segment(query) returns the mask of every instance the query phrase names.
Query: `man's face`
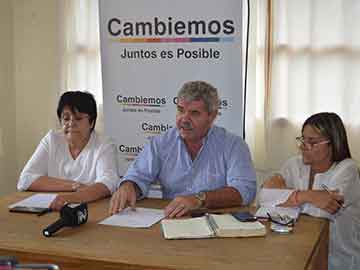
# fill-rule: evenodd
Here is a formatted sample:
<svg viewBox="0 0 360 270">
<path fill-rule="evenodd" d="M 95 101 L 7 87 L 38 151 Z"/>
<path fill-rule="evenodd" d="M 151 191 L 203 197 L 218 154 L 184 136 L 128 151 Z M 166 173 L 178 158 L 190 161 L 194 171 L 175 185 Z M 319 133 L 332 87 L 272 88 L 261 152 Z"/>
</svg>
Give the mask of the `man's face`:
<svg viewBox="0 0 360 270">
<path fill-rule="evenodd" d="M 217 112 L 215 111 L 211 113 L 207 112 L 204 102 L 201 100 L 187 101 L 183 98 L 179 98 L 177 106 L 176 125 L 179 131 L 181 136 L 185 141 L 185 142 L 196 143 L 200 142 L 207 133 L 213 122 L 216 116 Z"/>
</svg>

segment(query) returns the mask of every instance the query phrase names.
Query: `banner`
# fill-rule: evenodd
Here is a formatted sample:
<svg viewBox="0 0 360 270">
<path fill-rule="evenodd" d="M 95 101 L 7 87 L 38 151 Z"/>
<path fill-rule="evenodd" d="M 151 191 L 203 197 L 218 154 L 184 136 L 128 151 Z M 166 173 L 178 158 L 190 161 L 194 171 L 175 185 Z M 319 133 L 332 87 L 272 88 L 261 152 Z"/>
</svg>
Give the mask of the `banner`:
<svg viewBox="0 0 360 270">
<path fill-rule="evenodd" d="M 185 82 L 195 80 L 207 81 L 217 88 L 221 100 L 219 114 L 215 123 L 242 137 L 243 102 L 242 77 L 242 0 L 184 0 L 180 1 L 172 0 L 108 0 L 99 1 L 102 69 L 104 101 L 104 117 L 105 133 L 116 141 L 119 155 L 120 172 L 124 174 L 129 164 L 142 149 L 148 137 L 163 133 L 175 125 L 176 107 L 176 96 L 178 91 Z"/>
</svg>

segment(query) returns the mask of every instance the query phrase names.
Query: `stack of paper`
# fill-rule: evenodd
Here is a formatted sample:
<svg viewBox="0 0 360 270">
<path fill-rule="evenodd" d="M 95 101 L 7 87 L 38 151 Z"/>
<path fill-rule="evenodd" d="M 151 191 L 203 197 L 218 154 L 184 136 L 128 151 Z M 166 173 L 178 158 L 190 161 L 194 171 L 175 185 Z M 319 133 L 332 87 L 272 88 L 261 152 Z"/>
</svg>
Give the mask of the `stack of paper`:
<svg viewBox="0 0 360 270">
<path fill-rule="evenodd" d="M 128 207 L 119 213 L 111 216 L 100 222 L 99 224 L 117 226 L 127 227 L 140 228 L 147 228 L 151 226 L 159 221 L 164 218 L 164 211 L 160 209 L 142 208 L 137 208 L 134 210 Z"/>
<path fill-rule="evenodd" d="M 263 188 L 259 194 L 259 201 L 260 207 L 255 214 L 256 217 L 263 218 L 268 218 L 268 213 L 271 215 L 277 215 L 284 216 L 286 215 L 296 220 L 300 216 L 301 209 L 297 207 L 281 207 L 277 205 L 281 204 L 286 202 L 291 195 L 295 191 L 290 189 L 275 189 Z"/>
<path fill-rule="evenodd" d="M 286 216 L 286 215 L 293 219 L 297 220 L 300 214 L 301 210 L 300 208 L 290 207 L 280 207 L 272 206 L 274 207 L 268 206 L 262 206 L 256 211 L 255 216 L 259 218 L 268 218 L 268 213 L 271 215 L 275 215 L 277 214 L 281 216 Z"/>
</svg>

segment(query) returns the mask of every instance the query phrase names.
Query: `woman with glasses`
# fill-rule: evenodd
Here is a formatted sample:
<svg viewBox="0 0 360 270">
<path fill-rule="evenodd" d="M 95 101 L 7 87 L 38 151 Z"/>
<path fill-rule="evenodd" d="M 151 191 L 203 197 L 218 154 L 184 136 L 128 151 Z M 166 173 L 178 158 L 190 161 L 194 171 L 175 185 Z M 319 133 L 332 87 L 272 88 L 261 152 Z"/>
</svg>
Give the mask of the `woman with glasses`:
<svg viewBox="0 0 360 270">
<path fill-rule="evenodd" d="M 58 118 L 61 125 L 61 130 L 57 131 L 52 130 L 43 138 L 32 156 L 25 166 L 20 176 L 17 187 L 19 190 L 61 192 L 70 192 L 64 194 L 58 195 L 51 204 L 50 208 L 54 210 L 58 210 L 62 208 L 65 203 L 76 202 L 87 202 L 96 200 L 110 195 L 115 191 L 119 178 L 117 172 L 115 145 L 97 134 L 94 130 L 97 116 L 97 108 L 95 99 L 90 93 L 77 91 L 70 91 L 65 93 L 61 96 L 58 104 L 57 113 Z"/>
<path fill-rule="evenodd" d="M 360 181 L 357 165 L 351 157 L 345 129 L 342 121 L 339 116 L 334 113 L 323 112 L 313 115 L 306 120 L 302 127 L 302 136 L 296 138 L 301 155 L 291 158 L 286 162 L 278 174 L 265 181 L 259 195 L 260 202 L 266 198 L 272 192 L 268 189 L 278 189 L 278 198 L 274 198 L 276 206 L 291 207 L 300 207 L 302 212 L 317 217 L 324 217 L 330 220 L 329 269 L 360 269 L 360 259 L 359 255 L 360 247 Z M 280 196 L 283 200 L 279 201 Z"/>
</svg>

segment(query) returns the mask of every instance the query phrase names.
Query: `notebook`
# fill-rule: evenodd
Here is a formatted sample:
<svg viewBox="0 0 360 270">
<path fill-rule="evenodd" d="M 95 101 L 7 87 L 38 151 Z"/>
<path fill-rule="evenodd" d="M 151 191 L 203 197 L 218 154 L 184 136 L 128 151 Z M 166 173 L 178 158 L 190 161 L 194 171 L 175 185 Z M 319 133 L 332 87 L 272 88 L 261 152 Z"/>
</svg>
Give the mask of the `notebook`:
<svg viewBox="0 0 360 270">
<path fill-rule="evenodd" d="M 37 213 L 41 213 L 45 210 L 47 210 L 53 200 L 56 198 L 57 194 L 51 193 L 38 193 L 24 199 L 8 206 L 10 212 L 18 212 Z"/>
<path fill-rule="evenodd" d="M 208 214 L 201 217 L 182 219 L 165 219 L 161 221 L 161 226 L 163 234 L 166 239 L 191 239 L 202 238 L 225 237 L 243 237 L 266 236 L 266 229 L 264 225 L 258 221 L 252 222 L 242 222 L 237 220 L 230 214 Z"/>
</svg>

